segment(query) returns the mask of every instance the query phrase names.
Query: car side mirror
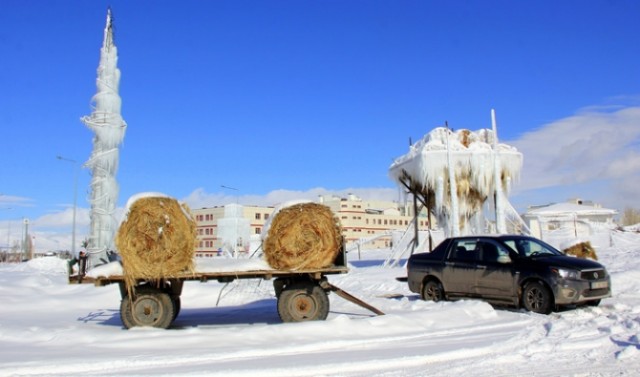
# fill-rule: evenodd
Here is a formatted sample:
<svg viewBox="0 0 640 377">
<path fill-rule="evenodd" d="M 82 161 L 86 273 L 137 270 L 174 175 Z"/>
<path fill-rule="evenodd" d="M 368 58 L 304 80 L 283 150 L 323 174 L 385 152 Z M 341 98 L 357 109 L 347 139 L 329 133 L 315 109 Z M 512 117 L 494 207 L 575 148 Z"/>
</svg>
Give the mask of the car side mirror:
<svg viewBox="0 0 640 377">
<path fill-rule="evenodd" d="M 497 262 L 503 264 L 507 264 L 512 262 L 511 258 L 509 256 L 505 255 L 502 255 L 498 257 Z"/>
</svg>

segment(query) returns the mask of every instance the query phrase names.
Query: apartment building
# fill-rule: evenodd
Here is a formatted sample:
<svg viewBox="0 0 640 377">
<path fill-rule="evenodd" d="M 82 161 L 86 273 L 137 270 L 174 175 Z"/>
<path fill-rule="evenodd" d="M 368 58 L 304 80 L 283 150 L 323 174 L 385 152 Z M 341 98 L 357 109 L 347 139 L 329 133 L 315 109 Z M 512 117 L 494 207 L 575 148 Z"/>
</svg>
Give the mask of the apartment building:
<svg viewBox="0 0 640 377">
<path fill-rule="evenodd" d="M 197 234 L 198 240 L 196 250 L 198 256 L 210 257 L 223 253 L 246 253 L 251 252 L 259 245 L 261 235 L 264 230 L 265 224 L 274 211 L 275 207 L 255 206 L 247 206 L 234 204 L 224 206 L 192 210 L 197 222 Z M 346 197 L 330 196 L 320 196 L 317 202 L 328 206 L 340 221 L 347 245 L 364 240 L 368 240 L 366 248 L 388 248 L 392 246 L 392 240 L 391 231 L 405 231 L 414 217 L 411 206 L 400 205 L 396 202 L 386 201 L 365 201 L 353 194 Z M 418 219 L 419 230 L 427 230 L 429 226 L 427 215 L 421 213 Z"/>
<path fill-rule="evenodd" d="M 392 240 L 391 231 L 404 231 L 413 219 L 413 209 L 411 205 L 405 205 L 390 201 L 365 201 L 354 195 L 349 195 L 345 198 L 334 196 L 324 196 L 319 198 L 319 202 L 331 208 L 341 222 L 344 237 L 347 244 L 364 240 L 372 240 L 367 244 L 367 248 L 388 248 L 392 246 Z M 418 218 L 418 230 L 428 230 L 429 224 L 426 213 L 421 213 Z"/>
</svg>

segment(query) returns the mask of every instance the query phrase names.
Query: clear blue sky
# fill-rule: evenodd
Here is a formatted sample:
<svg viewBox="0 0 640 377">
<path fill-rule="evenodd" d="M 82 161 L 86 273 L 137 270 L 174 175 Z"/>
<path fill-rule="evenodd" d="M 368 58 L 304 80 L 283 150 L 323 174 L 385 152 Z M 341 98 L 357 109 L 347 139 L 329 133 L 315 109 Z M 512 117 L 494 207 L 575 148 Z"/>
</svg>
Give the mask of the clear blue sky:
<svg viewBox="0 0 640 377">
<path fill-rule="evenodd" d="M 396 188 L 386 172 L 393 159 L 407 153 L 410 138 L 415 141 L 446 121 L 452 128 L 490 128 L 490 109 L 497 110 L 500 139 L 523 148 L 525 165 L 515 201 L 519 206 L 564 200 L 573 196 L 597 200 L 607 207 L 640 206 L 637 196 L 625 197 L 630 181 L 640 184 L 638 146 L 640 82 L 640 2 L 634 1 L 163 1 L 72 1 L 0 0 L 0 121 L 3 141 L 0 156 L 0 220 L 57 214 L 72 203 L 74 164 L 56 159 L 57 154 L 84 164 L 91 152 L 93 133 L 80 122 L 79 117 L 90 114 L 107 6 L 113 7 L 121 80 L 122 113 L 128 127 L 119 161 L 120 205 L 137 192 L 158 191 L 181 199 L 198 197 L 197 206 L 238 196 L 251 201 L 280 189 L 302 192 L 321 187 L 330 190 Z M 588 164 L 613 154 L 616 159 L 598 163 L 602 172 L 615 163 L 622 175 L 612 182 Z M 88 208 L 89 170 L 80 171 L 78 207 Z M 563 123 L 591 123 L 589 141 L 557 143 L 583 133 L 581 128 L 562 128 Z M 622 134 L 608 152 L 590 154 L 613 133 Z M 585 143 L 590 146 L 566 160 L 560 152 Z M 527 160 L 539 163 L 529 168 Z"/>
</svg>

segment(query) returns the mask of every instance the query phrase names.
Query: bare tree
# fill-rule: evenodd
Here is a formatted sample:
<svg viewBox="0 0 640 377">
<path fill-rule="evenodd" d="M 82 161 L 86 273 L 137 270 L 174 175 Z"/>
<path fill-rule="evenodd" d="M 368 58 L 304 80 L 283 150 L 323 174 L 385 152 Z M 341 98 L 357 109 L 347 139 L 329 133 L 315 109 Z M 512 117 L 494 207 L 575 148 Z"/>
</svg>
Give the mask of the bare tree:
<svg viewBox="0 0 640 377">
<path fill-rule="evenodd" d="M 622 225 L 625 226 L 633 225 L 638 224 L 640 223 L 640 210 L 634 208 L 628 207 L 627 206 L 624 210 L 621 220 Z"/>
</svg>

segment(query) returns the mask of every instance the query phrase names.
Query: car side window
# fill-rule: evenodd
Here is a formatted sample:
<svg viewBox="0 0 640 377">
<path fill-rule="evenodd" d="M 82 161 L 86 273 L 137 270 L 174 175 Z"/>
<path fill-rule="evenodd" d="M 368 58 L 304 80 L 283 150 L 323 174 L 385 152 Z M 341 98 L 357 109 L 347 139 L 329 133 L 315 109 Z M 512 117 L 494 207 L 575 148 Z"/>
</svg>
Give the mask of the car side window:
<svg viewBox="0 0 640 377">
<path fill-rule="evenodd" d="M 451 255 L 451 259 L 458 261 L 467 262 L 474 262 L 479 259 L 478 256 L 477 246 L 478 242 L 474 240 L 460 240 L 453 243 L 452 248 Z"/>
<path fill-rule="evenodd" d="M 495 263 L 507 263 L 511 261 L 509 254 L 509 250 L 503 246 L 499 244 L 488 241 L 480 242 L 481 253 L 482 257 L 482 261 L 486 262 Z"/>
<path fill-rule="evenodd" d="M 498 247 L 494 244 L 487 242 L 483 242 L 479 244 L 481 249 L 482 257 L 482 261 L 489 262 L 497 262 L 499 256 Z"/>
</svg>

